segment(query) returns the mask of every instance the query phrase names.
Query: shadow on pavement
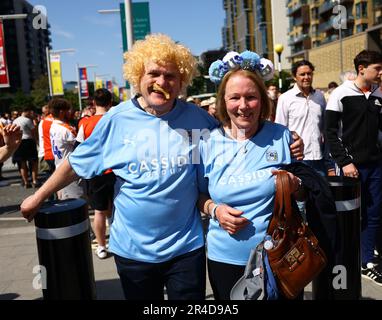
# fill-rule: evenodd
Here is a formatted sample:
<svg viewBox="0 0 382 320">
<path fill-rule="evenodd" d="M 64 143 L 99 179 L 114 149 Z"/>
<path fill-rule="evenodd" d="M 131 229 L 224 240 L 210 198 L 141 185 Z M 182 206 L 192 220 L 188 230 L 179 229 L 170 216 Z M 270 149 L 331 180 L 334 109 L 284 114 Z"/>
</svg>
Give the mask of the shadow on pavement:
<svg viewBox="0 0 382 320">
<path fill-rule="evenodd" d="M 124 300 L 124 297 L 122 288 L 119 279 L 112 279 L 110 280 L 106 280 L 96 281 L 96 286 L 97 300 Z"/>
<path fill-rule="evenodd" d="M 0 300 L 14 300 L 20 296 L 19 294 L 13 293 L 7 293 L 5 294 L 0 294 Z"/>
<path fill-rule="evenodd" d="M 14 213 L 19 211 L 20 210 L 20 206 L 18 203 L 17 205 L 1 206 L 0 209 L 0 215 L 5 214 Z"/>
</svg>

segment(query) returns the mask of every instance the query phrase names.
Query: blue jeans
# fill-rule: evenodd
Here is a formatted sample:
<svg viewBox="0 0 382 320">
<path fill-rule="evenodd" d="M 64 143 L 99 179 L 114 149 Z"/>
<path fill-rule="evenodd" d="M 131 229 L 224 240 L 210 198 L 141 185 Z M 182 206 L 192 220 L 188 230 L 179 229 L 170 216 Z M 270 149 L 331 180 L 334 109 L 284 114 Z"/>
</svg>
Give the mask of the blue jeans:
<svg viewBox="0 0 382 320">
<path fill-rule="evenodd" d="M 160 263 L 147 263 L 129 259 L 114 255 L 118 273 L 120 278 L 126 300 L 164 300 L 164 287 L 166 287 L 168 298 L 170 300 L 205 300 L 206 278 L 206 267 L 205 248 L 201 248 L 174 258 L 168 261 Z"/>
<path fill-rule="evenodd" d="M 379 228 L 381 221 L 382 191 L 382 163 L 371 163 L 373 164 L 357 165 L 361 181 L 361 215 L 362 219 L 361 228 L 361 251 L 362 263 L 364 267 L 368 263 L 373 261 L 373 256 L 374 248 L 376 244 L 378 228 Z"/>
</svg>

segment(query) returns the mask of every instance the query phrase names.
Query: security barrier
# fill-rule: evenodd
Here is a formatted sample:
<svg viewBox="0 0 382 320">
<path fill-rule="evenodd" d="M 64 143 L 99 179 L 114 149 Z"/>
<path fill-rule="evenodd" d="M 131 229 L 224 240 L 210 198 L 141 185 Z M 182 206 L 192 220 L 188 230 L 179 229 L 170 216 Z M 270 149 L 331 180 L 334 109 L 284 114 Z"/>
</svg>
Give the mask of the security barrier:
<svg viewBox="0 0 382 320">
<path fill-rule="evenodd" d="M 46 274 L 41 274 L 42 277 L 47 277 L 41 281 L 46 284 L 46 288 L 42 287 L 44 300 L 63 300 L 96 299 L 95 282 L 89 230 L 90 224 L 86 202 L 81 199 L 67 199 L 69 200 L 47 202 L 41 209 L 35 218 L 36 233 L 39 261 L 46 271 Z"/>
<path fill-rule="evenodd" d="M 318 300 L 326 299 L 333 300 L 357 300 L 361 298 L 361 259 L 360 255 L 361 231 L 361 191 L 360 180 L 347 177 L 337 176 L 335 177 L 327 177 L 336 205 L 337 213 L 337 247 L 331 275 L 326 274 L 322 274 L 313 281 L 312 291 L 313 299 Z"/>
</svg>

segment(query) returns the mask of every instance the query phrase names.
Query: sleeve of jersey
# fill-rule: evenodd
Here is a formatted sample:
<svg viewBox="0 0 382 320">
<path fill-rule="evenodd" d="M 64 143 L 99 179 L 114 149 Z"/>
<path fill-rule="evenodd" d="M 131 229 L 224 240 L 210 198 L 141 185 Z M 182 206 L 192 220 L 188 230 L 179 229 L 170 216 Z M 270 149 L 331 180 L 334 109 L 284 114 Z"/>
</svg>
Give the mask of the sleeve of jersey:
<svg viewBox="0 0 382 320">
<path fill-rule="evenodd" d="M 80 143 L 84 142 L 85 140 L 84 130 L 84 126 L 82 124 L 79 129 L 78 133 L 76 137 L 76 141 Z"/>
<path fill-rule="evenodd" d="M 343 95 L 341 89 L 342 88 L 338 88 L 333 91 L 329 98 L 326 108 L 324 122 L 325 126 L 324 133 L 325 140 L 328 145 L 328 150 L 330 155 L 339 166 L 342 167 L 352 162 L 352 158 L 348 154 L 342 142 L 341 137 L 339 137 L 339 131 L 341 119 L 342 118 L 343 106 L 341 100 Z"/>
<path fill-rule="evenodd" d="M 325 115 L 325 139 L 328 145 L 328 149 L 331 156 L 337 164 L 341 167 L 345 166 L 352 162 L 352 158 L 348 155 L 346 150 L 343 145 L 342 141 L 338 135 L 339 128 L 339 124 L 341 120 L 342 113 L 337 111 L 330 110 L 326 110 Z"/>
<path fill-rule="evenodd" d="M 276 111 L 275 122 L 281 124 L 285 126 L 288 126 L 288 114 L 287 105 L 284 101 L 285 99 L 285 95 L 281 95 L 278 100 Z"/>
<path fill-rule="evenodd" d="M 97 125 L 89 138 L 79 145 L 69 157 L 69 163 L 78 176 L 88 179 L 101 174 L 106 170 L 110 168 L 105 168 L 105 155 L 107 152 L 111 139 L 107 139 L 107 137 L 110 132 L 110 121 L 109 117 L 104 116 Z"/>
</svg>

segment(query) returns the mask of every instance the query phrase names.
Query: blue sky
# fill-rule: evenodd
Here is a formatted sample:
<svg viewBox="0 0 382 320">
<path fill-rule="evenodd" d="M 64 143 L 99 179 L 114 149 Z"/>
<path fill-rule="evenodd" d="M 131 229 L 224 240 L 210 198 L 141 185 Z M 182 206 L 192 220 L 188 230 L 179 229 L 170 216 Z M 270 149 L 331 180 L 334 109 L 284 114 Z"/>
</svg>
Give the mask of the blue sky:
<svg viewBox="0 0 382 320">
<path fill-rule="evenodd" d="M 123 0 L 67 0 L 63 1 L 51 0 L 28 0 L 33 5 L 43 5 L 47 11 L 48 21 L 51 26 L 53 50 L 76 48 L 76 53 L 62 53 L 62 73 L 64 81 L 76 80 L 76 63 L 83 65 L 97 65 L 98 68 L 88 68 L 88 76 L 91 82 L 94 78 L 94 73 L 101 74 L 109 74 L 108 78 L 114 77 L 118 84 L 122 85 L 124 83 L 122 75 L 122 45 L 121 26 L 119 14 L 99 14 L 96 10 L 105 9 L 117 9 Z M 194 55 L 198 55 L 207 50 L 220 48 L 222 44 L 221 28 L 224 24 L 223 0 L 149 0 L 151 25 L 151 33 L 164 33 L 190 48 Z M 136 0 L 132 2 L 146 2 Z"/>
</svg>

